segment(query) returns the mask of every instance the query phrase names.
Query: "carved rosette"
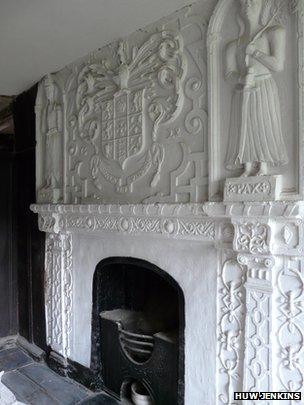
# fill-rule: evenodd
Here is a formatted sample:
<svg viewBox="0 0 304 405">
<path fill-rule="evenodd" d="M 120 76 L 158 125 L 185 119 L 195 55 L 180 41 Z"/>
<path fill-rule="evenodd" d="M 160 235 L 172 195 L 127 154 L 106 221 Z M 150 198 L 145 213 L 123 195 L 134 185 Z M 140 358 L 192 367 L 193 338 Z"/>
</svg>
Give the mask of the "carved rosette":
<svg viewBox="0 0 304 405">
<path fill-rule="evenodd" d="M 54 350 L 66 358 L 69 357 L 71 345 L 72 319 L 73 298 L 72 291 L 73 286 L 72 263 L 72 238 L 70 234 L 52 234 L 47 234 L 46 243 L 45 268 L 46 269 L 45 286 L 46 321 L 47 331 L 47 343 Z"/>
</svg>

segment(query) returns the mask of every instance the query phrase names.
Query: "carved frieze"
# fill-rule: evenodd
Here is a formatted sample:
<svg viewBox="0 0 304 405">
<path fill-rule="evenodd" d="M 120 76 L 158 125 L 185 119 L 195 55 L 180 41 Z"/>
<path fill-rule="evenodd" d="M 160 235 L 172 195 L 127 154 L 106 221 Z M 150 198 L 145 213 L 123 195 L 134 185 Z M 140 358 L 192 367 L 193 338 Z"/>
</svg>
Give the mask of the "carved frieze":
<svg viewBox="0 0 304 405">
<path fill-rule="evenodd" d="M 32 206 L 32 211 L 40 213 L 40 230 L 47 232 L 110 232 L 127 235 L 132 234 L 136 235 L 143 234 L 150 234 L 185 239 L 195 239 L 209 241 L 215 241 L 217 230 L 217 222 L 211 220 L 200 210 L 200 206 L 191 205 L 187 206 L 163 205 L 155 206 L 151 205 L 127 206 L 99 206 L 82 206 L 79 210 L 75 210 L 75 206 Z"/>
</svg>

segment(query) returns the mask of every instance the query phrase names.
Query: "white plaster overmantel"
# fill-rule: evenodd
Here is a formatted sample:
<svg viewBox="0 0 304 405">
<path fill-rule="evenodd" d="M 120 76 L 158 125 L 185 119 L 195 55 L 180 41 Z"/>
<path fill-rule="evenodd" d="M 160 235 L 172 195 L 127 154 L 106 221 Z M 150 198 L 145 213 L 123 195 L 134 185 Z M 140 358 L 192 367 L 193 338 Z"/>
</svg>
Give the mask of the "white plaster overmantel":
<svg viewBox="0 0 304 405">
<path fill-rule="evenodd" d="M 303 363 L 304 357 L 300 348 L 302 340 L 301 323 L 300 300 L 304 292 L 303 271 L 304 242 L 303 238 L 304 204 L 300 202 L 256 202 L 252 203 L 230 203 L 131 205 L 32 205 L 32 211 L 39 214 L 39 229 L 47 233 L 46 254 L 46 302 L 48 341 L 53 350 L 88 367 L 90 363 L 92 292 L 93 275 L 97 264 L 104 258 L 118 256 L 141 258 L 157 265 L 163 269 L 179 283 L 185 295 L 186 328 L 185 339 L 185 404 L 200 404 L 208 398 L 208 403 L 225 403 L 223 398 L 237 391 L 254 389 L 262 391 L 277 391 L 286 389 L 291 378 L 303 390 L 299 365 Z M 291 321 L 300 333 L 291 340 L 298 339 L 299 351 L 294 353 L 292 362 L 286 363 L 291 338 L 288 325 Z"/>
<path fill-rule="evenodd" d="M 232 397 L 235 391 L 304 391 L 304 270 L 303 127 L 304 62 L 303 51 L 304 1 L 270 0 L 251 1 L 215 0 L 212 18 L 200 2 L 108 46 L 93 52 L 41 81 L 36 102 L 37 130 L 37 204 L 30 208 L 38 214 L 40 231 L 46 232 L 46 297 L 47 339 L 52 350 L 85 366 L 90 367 L 92 292 L 94 270 L 100 261 L 110 257 L 134 257 L 151 262 L 166 272 L 180 285 L 185 297 L 185 405 L 230 405 L 241 404 Z"/>
</svg>

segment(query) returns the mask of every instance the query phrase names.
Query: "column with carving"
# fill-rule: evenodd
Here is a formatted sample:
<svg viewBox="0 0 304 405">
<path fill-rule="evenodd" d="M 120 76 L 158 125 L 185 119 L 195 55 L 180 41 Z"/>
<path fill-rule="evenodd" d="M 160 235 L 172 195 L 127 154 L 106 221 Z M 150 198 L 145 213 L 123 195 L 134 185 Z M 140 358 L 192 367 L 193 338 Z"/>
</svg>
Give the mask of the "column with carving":
<svg viewBox="0 0 304 405">
<path fill-rule="evenodd" d="M 243 383 L 243 391 L 256 392 L 267 392 L 272 391 L 273 386 L 272 381 L 272 349 L 271 344 L 273 331 L 272 326 L 272 294 L 273 296 L 272 269 L 276 261 L 270 252 L 271 227 L 266 223 L 262 223 L 255 221 L 244 220 L 234 221 L 235 231 L 234 248 L 238 255 L 238 263 L 244 268 L 245 274 L 245 292 L 246 296 L 245 313 L 245 349 Z M 266 401 L 265 404 L 270 403 Z"/>
<path fill-rule="evenodd" d="M 72 288 L 73 284 L 72 275 L 72 238 L 70 234 L 59 234 L 51 233 L 47 234 L 45 263 L 46 273 L 45 293 L 47 336 L 47 344 L 56 352 L 65 358 L 69 357 L 71 346 L 72 314 Z"/>
<path fill-rule="evenodd" d="M 303 399 L 304 391 L 304 261 L 303 257 L 298 256 L 290 257 L 287 256 L 283 258 L 282 265 L 278 272 L 276 290 L 276 319 L 277 339 L 277 365 L 276 369 L 277 375 L 277 386 L 276 390 L 286 392 L 294 391 L 301 392 Z"/>
</svg>

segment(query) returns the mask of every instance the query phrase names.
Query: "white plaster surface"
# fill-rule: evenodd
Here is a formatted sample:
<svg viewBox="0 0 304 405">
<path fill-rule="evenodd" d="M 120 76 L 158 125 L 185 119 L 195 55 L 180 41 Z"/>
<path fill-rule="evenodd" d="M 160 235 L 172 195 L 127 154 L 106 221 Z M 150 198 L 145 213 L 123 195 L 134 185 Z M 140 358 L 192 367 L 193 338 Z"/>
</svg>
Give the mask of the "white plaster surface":
<svg viewBox="0 0 304 405">
<path fill-rule="evenodd" d="M 0 0 L 0 28 L 1 35 L 0 46 L 1 59 L 0 64 L 1 77 L 0 82 L 0 94 L 15 95 L 20 93 L 32 85 L 48 72 L 56 70 L 87 53 L 91 49 L 101 47 L 114 40 L 130 33 L 192 2 L 188 0 L 117 0 L 113 1 L 103 0 L 50 0 Z"/>
<path fill-rule="evenodd" d="M 90 366 L 91 338 L 92 291 L 93 275 L 97 264 L 105 258 L 119 256 L 143 259 L 156 265 L 168 273 L 182 288 L 185 298 L 185 316 L 186 320 L 185 339 L 185 405 L 215 404 L 216 386 L 216 371 L 215 367 L 216 349 L 216 288 L 216 262 L 216 251 L 211 245 L 190 241 L 162 240 L 146 237 L 103 237 L 78 233 L 73 235 L 74 284 L 74 309 L 73 346 L 71 354 L 72 359 L 86 366 Z"/>
<path fill-rule="evenodd" d="M 304 266 L 303 147 L 303 85 L 304 81 L 303 54 L 304 0 L 285 2 L 282 8 L 275 7 L 277 1 L 242 2 L 242 22 L 247 30 L 252 21 L 263 23 L 257 38 L 247 38 L 244 78 L 238 77 L 240 87 L 227 83 L 224 72 L 228 43 L 239 38 L 237 19 L 237 0 L 219 0 L 211 21 L 209 10 L 198 6 L 187 8 L 79 60 L 41 82 L 37 99 L 37 187 L 38 205 L 31 207 L 39 216 L 39 228 L 47 233 L 46 252 L 46 303 L 48 344 L 63 357 L 72 359 L 86 366 L 90 366 L 91 336 L 92 286 L 94 269 L 101 260 L 114 256 L 139 258 L 155 264 L 174 278 L 184 291 L 186 320 L 185 371 L 185 405 L 222 405 L 240 403 L 233 398 L 234 391 L 288 391 L 291 386 L 304 393 L 304 339 L 303 282 Z M 270 129 L 276 134 L 271 140 L 266 136 L 264 110 L 260 108 L 257 115 L 248 107 L 254 98 L 256 86 L 266 88 L 271 82 L 272 90 L 260 100 L 262 106 L 267 97 L 274 102 L 279 96 L 281 105 L 269 107 L 271 114 L 282 112 L 282 125 Z M 252 136 L 247 124 L 255 116 L 263 134 L 263 145 L 271 151 L 278 147 L 278 152 L 264 161 L 262 147 L 256 155 L 249 142 L 243 155 L 243 142 Z M 272 40 L 279 35 L 272 22 L 278 23 L 287 40 L 286 59 L 280 44 L 282 65 L 279 70 L 271 54 Z M 233 105 L 243 121 L 233 122 L 239 131 L 229 131 L 232 96 L 239 89 L 245 105 Z M 232 200 L 222 203 L 225 181 L 243 174 L 248 176 L 232 180 Z M 282 179 L 282 193 L 277 186 L 275 175 Z M 230 74 L 239 76 L 242 71 L 237 68 Z M 235 159 L 234 150 L 240 159 Z"/>
</svg>

